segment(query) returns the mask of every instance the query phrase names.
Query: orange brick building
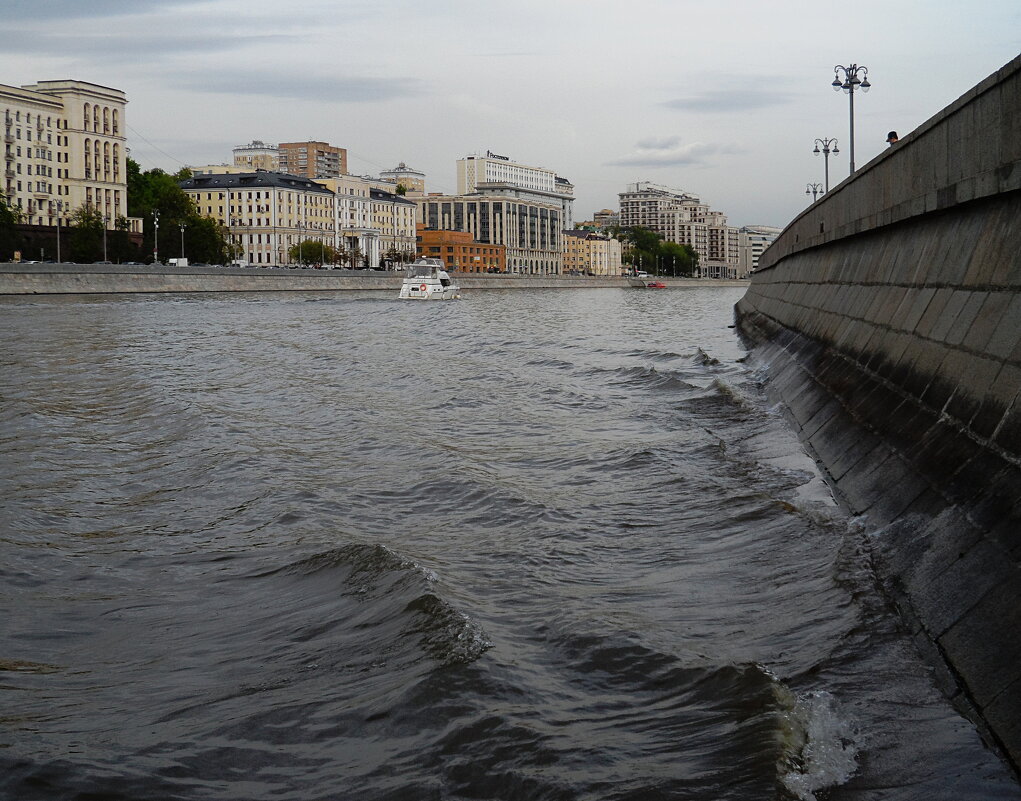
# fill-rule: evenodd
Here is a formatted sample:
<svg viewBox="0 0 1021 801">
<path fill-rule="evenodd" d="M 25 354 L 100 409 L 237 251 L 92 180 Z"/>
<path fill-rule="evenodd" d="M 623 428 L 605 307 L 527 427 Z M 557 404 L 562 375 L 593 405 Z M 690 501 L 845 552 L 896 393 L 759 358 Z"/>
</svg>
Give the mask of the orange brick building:
<svg viewBox="0 0 1021 801">
<path fill-rule="evenodd" d="M 428 229 L 418 224 L 416 239 L 416 252 L 419 257 L 440 257 L 448 270 L 455 270 L 463 272 L 506 272 L 506 246 L 475 242 L 471 233 L 445 230 Z"/>
</svg>

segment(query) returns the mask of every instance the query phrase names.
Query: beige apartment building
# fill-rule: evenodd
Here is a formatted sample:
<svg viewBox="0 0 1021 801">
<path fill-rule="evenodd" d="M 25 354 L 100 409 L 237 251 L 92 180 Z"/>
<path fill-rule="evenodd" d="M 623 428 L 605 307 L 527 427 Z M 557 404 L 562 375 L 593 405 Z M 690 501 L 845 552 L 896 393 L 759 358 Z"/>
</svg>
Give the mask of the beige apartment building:
<svg viewBox="0 0 1021 801">
<path fill-rule="evenodd" d="M 416 250 L 416 215 L 417 207 L 415 202 L 402 196 L 374 188 L 371 192 L 371 196 L 374 227 L 379 231 L 381 255 L 387 261 L 413 260 Z"/>
<path fill-rule="evenodd" d="M 740 272 L 739 238 L 738 229 L 728 226 L 726 217 L 722 212 L 714 211 L 694 195 L 649 182 L 628 184 L 627 190 L 619 194 L 621 227 L 641 226 L 659 233 L 665 240 L 692 247 L 699 254 L 699 276 L 710 278 L 737 278 Z"/>
<path fill-rule="evenodd" d="M 279 171 L 279 153 L 276 145 L 267 144 L 260 140 L 253 140 L 250 144 L 233 147 L 233 165 L 243 171 L 253 172 L 259 169 L 270 171 Z"/>
<path fill-rule="evenodd" d="M 563 231 L 563 272 L 568 275 L 579 274 L 599 276 L 618 276 L 622 274 L 622 248 L 619 240 L 583 229 L 572 229 Z"/>
<path fill-rule="evenodd" d="M 325 142 L 309 141 L 280 143 L 277 147 L 280 172 L 301 176 L 314 180 L 324 178 L 336 177 L 347 173 L 347 152 L 345 148 L 333 146 Z"/>
<path fill-rule="evenodd" d="M 407 166 L 404 162 L 400 162 L 396 167 L 389 170 L 380 171 L 380 178 L 391 185 L 388 190 L 396 193 L 397 187 L 403 186 L 408 196 L 420 196 L 426 194 L 425 174 Z"/>
<path fill-rule="evenodd" d="M 322 179 L 318 182 L 330 189 L 335 195 L 335 228 L 334 247 L 339 250 L 343 249 L 350 253 L 358 254 L 361 263 L 374 267 L 379 265 L 381 259 L 380 230 L 375 227 L 371 194 L 374 182 L 361 176 L 342 175 L 335 178 Z"/>
<path fill-rule="evenodd" d="M 217 220 L 227 229 L 228 240 L 235 250 L 237 259 L 256 266 L 287 265 L 292 262 L 287 252 L 292 245 L 311 240 L 334 246 L 336 239 L 336 213 L 334 193 L 320 184 L 301 177 L 276 172 L 258 171 L 253 173 L 196 175 L 179 185 L 196 204 L 199 213 Z"/>
<path fill-rule="evenodd" d="M 56 80 L 17 87 L 0 85 L 0 112 L 4 125 L 4 171 L 1 186 L 10 204 L 21 212 L 24 222 L 34 225 L 56 225 L 58 214 L 66 221 L 81 206 L 92 206 L 105 218 L 107 227 L 113 229 L 117 219 L 127 214 L 125 114 L 126 96 L 123 91 L 82 81 Z M 141 220 L 132 220 L 132 230 L 140 230 Z"/>
<path fill-rule="evenodd" d="M 772 226 L 746 226 L 739 229 L 739 262 L 740 266 L 738 278 L 747 278 L 757 268 L 760 257 L 765 250 L 781 233 L 783 229 Z"/>
</svg>

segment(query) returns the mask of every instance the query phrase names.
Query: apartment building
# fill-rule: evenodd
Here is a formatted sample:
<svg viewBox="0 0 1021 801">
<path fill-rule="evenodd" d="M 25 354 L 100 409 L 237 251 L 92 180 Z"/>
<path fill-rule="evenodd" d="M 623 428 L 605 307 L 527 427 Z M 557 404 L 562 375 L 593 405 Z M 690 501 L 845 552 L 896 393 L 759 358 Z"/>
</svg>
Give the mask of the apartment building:
<svg viewBox="0 0 1021 801">
<path fill-rule="evenodd" d="M 612 227 L 619 227 L 621 223 L 620 213 L 609 209 L 603 209 L 594 213 L 592 223 L 597 230 L 605 230 Z"/>
<path fill-rule="evenodd" d="M 305 178 L 276 172 L 258 171 L 253 173 L 197 175 L 180 183 L 181 187 L 195 203 L 200 213 L 216 220 L 227 229 L 228 241 L 235 251 L 237 258 L 257 266 L 286 265 L 291 263 L 287 250 L 300 241 L 315 240 L 331 246 L 336 244 L 336 206 L 334 193 L 324 186 Z"/>
<path fill-rule="evenodd" d="M 374 188 L 369 191 L 372 204 L 373 226 L 378 230 L 382 257 L 389 261 L 404 259 L 412 261 L 416 247 L 416 206 L 415 202 L 397 194 Z"/>
<path fill-rule="evenodd" d="M 76 80 L 55 80 L 17 87 L 0 85 L 0 113 L 4 127 L 4 173 L 0 187 L 11 205 L 20 211 L 26 224 L 56 226 L 58 214 L 65 220 L 81 206 L 90 206 L 101 212 L 109 228 L 114 228 L 117 218 L 127 214 L 125 122 L 126 94 L 120 90 Z M 134 221 L 133 230 L 139 230 L 140 221 Z"/>
<path fill-rule="evenodd" d="M 617 239 L 582 229 L 572 229 L 563 231 L 563 273 L 571 275 L 576 274 L 606 276 L 616 276 L 622 274 L 622 245 Z"/>
<path fill-rule="evenodd" d="M 783 229 L 771 226 L 746 226 L 739 229 L 739 278 L 746 278 L 757 268 L 760 256 L 771 243 L 778 237 Z"/>
<path fill-rule="evenodd" d="M 689 246 L 699 254 L 699 277 L 737 278 L 740 271 L 739 240 L 738 229 L 729 226 L 725 214 L 712 210 L 696 196 L 685 192 L 649 182 L 628 184 L 627 190 L 619 194 L 621 227 L 641 226 L 657 232 L 666 240 Z"/>
<path fill-rule="evenodd" d="M 280 171 L 278 147 L 275 145 L 267 144 L 260 140 L 253 140 L 250 144 L 233 147 L 233 165 L 247 172 L 253 172 L 259 169 L 271 171 Z"/>
<path fill-rule="evenodd" d="M 464 272 L 484 273 L 493 272 L 506 273 L 506 247 L 479 243 L 467 232 L 427 229 L 419 224 L 417 231 L 416 256 L 441 258 L 448 269 Z"/>
<path fill-rule="evenodd" d="M 279 163 L 279 171 L 312 179 L 336 177 L 347 173 L 347 152 L 345 148 L 333 146 L 325 142 L 308 141 L 280 143 L 277 147 Z"/>
<path fill-rule="evenodd" d="M 335 248 L 356 255 L 356 261 L 374 268 L 381 263 L 381 231 L 375 227 L 371 194 L 373 183 L 370 179 L 358 176 L 343 175 L 334 178 L 317 181 L 335 193 Z"/>
<path fill-rule="evenodd" d="M 389 170 L 380 171 L 380 178 L 392 185 L 389 191 L 397 192 L 397 187 L 404 186 L 405 194 L 409 196 L 421 196 L 426 194 L 425 174 L 407 166 L 404 162 L 400 162 L 396 167 Z"/>
</svg>

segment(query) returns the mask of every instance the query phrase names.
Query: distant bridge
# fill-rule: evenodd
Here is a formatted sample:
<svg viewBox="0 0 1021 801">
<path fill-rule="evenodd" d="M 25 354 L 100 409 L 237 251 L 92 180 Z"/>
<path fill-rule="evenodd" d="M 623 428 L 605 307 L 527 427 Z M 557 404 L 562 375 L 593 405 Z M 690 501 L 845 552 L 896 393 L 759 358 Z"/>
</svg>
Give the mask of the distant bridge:
<svg viewBox="0 0 1021 801">
<path fill-rule="evenodd" d="M 800 214 L 765 253 L 737 310 L 739 330 L 756 345 L 752 359 L 766 367 L 768 390 L 783 401 L 796 428 L 818 458 L 843 504 L 866 521 L 880 575 L 901 609 L 921 649 L 929 654 L 945 690 L 1019 769 L 1021 762 L 1021 163 L 1021 55 L 876 158 Z"/>
</svg>

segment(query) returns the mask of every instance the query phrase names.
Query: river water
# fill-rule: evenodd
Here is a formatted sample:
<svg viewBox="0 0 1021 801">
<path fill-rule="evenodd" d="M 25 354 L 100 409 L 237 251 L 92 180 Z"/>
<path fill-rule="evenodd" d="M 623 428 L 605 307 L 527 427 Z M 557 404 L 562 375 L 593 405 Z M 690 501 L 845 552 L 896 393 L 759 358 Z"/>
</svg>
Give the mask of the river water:
<svg viewBox="0 0 1021 801">
<path fill-rule="evenodd" d="M 0 500 L 0 797 L 7 799 L 361 799 L 834 799 L 1019 799 L 1012 775 L 940 694 L 899 621 L 877 591 L 860 527 L 841 513 L 778 411 L 765 402 L 730 323 L 740 289 L 479 291 L 452 303 L 404 303 L 380 293 L 5 298 L 0 301 Z"/>
</svg>

